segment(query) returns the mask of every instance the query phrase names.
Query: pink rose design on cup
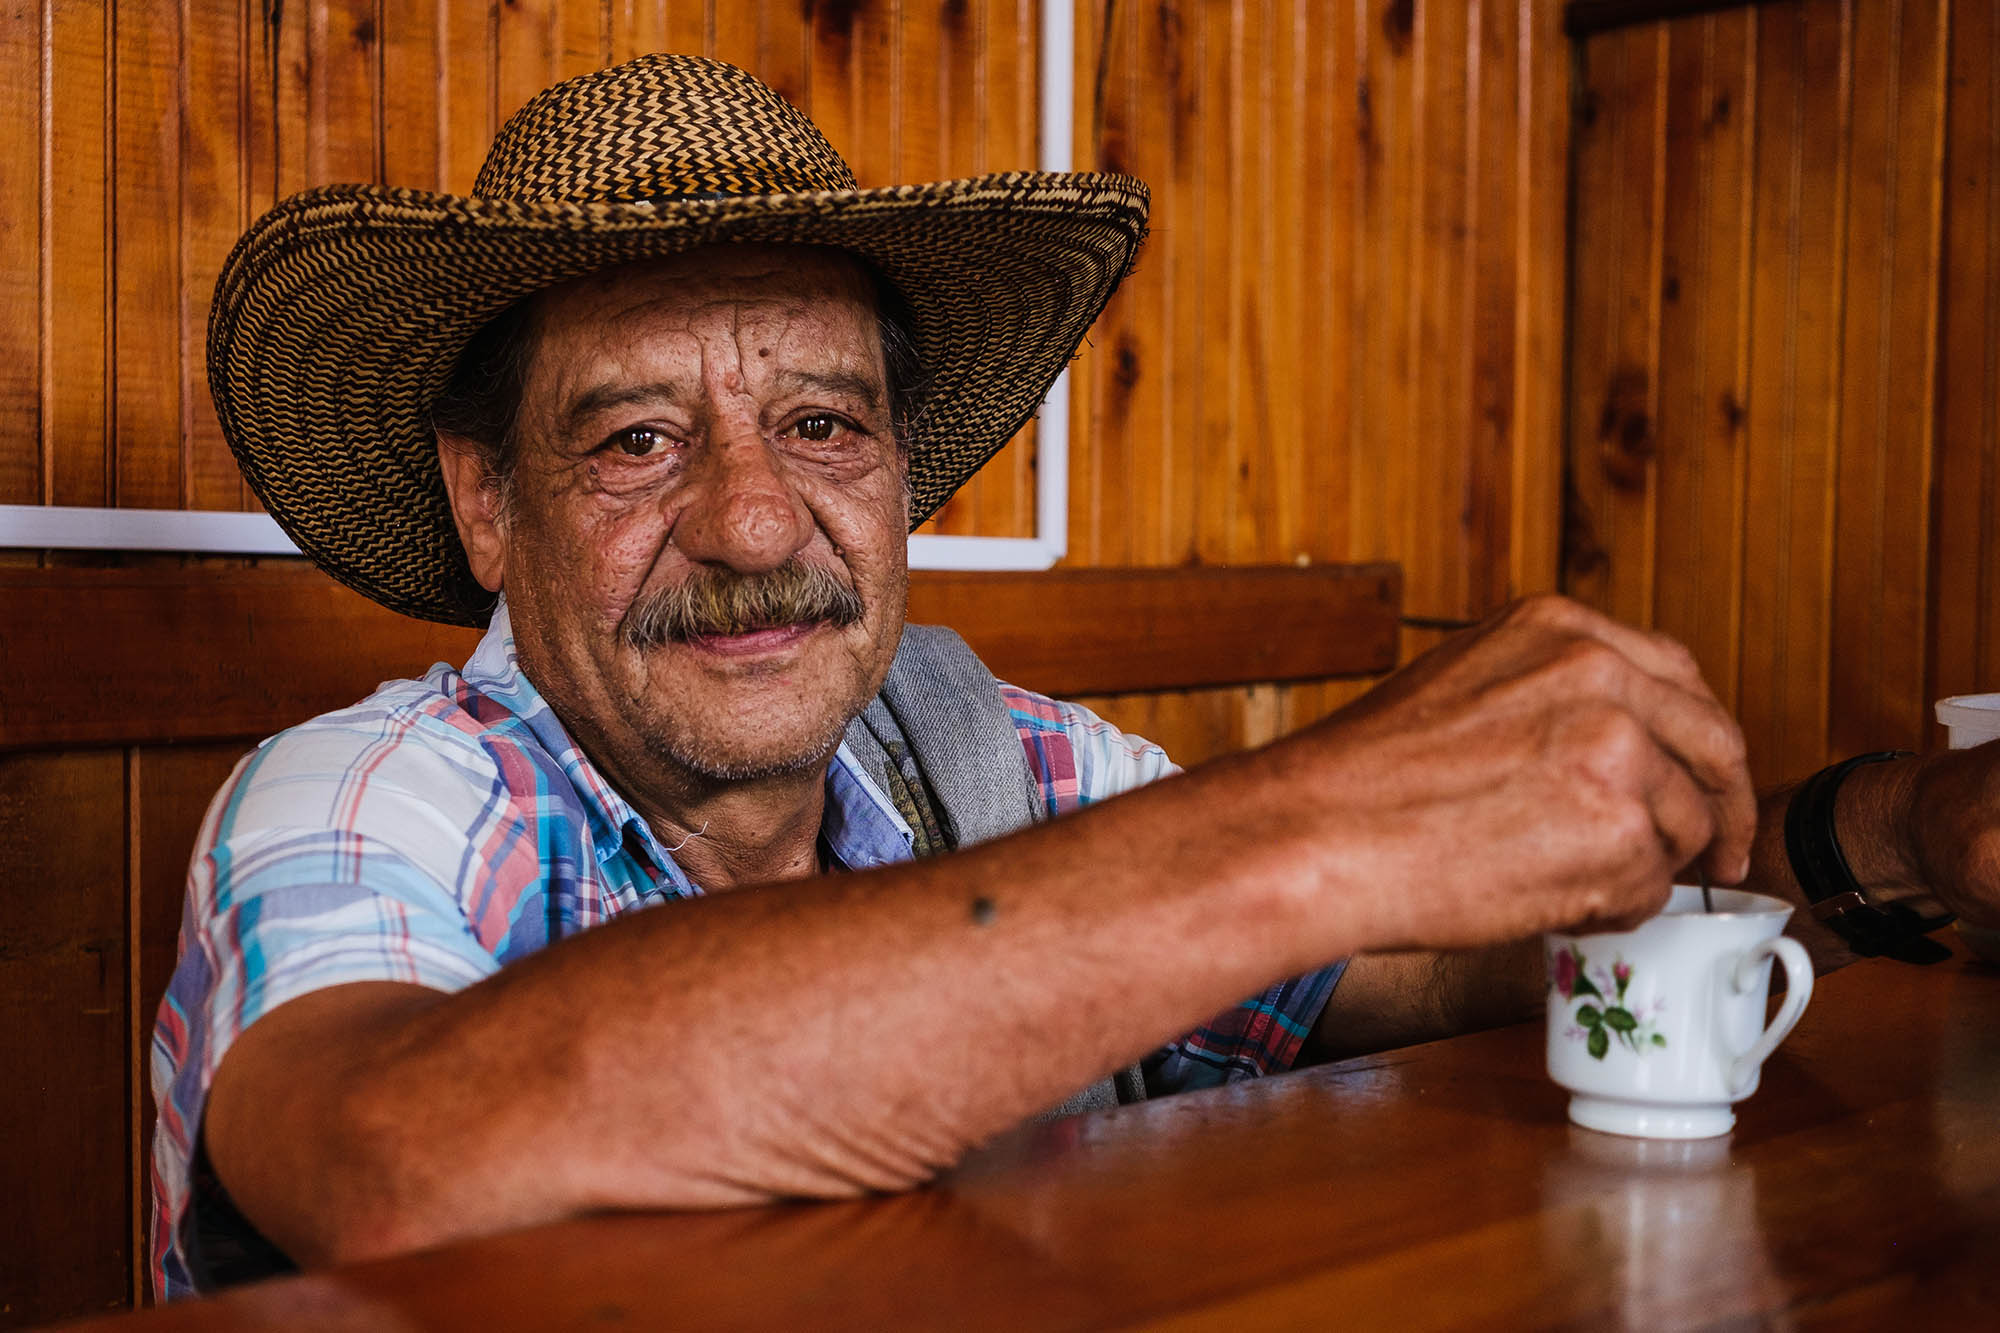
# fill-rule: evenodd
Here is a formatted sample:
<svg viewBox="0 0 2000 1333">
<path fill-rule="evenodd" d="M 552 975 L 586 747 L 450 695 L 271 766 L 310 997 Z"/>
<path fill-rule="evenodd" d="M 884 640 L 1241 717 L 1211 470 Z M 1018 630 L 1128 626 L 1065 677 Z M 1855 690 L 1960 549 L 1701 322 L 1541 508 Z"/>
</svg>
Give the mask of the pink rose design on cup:
<svg viewBox="0 0 2000 1333">
<path fill-rule="evenodd" d="M 1555 953 L 1550 960 L 1551 983 L 1565 1002 L 1582 1001 L 1572 1016 L 1575 1022 L 1565 1032 L 1571 1039 L 1584 1041 L 1589 1055 L 1603 1061 L 1615 1043 L 1642 1057 L 1649 1049 L 1668 1045 L 1665 1036 L 1656 1030 L 1654 1019 L 1666 1008 L 1663 996 L 1650 1009 L 1636 1011 L 1625 1002 L 1634 971 L 1630 963 L 1618 957 L 1607 972 L 1600 967 L 1594 982 L 1589 974 L 1587 960 L 1574 944 Z"/>
<path fill-rule="evenodd" d="M 1575 984 L 1578 974 L 1578 968 L 1575 957 L 1571 951 L 1565 950 L 1555 955 L 1553 966 L 1554 984 L 1565 1000 L 1572 998 Z"/>
</svg>

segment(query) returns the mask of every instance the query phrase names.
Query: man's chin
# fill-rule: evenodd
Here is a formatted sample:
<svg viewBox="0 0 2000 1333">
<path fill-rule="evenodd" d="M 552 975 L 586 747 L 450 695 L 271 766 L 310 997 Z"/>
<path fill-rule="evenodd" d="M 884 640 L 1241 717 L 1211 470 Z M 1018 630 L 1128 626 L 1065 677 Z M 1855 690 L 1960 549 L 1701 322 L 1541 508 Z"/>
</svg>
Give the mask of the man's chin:
<svg viewBox="0 0 2000 1333">
<path fill-rule="evenodd" d="M 788 673 L 737 675 L 719 688 L 690 691 L 652 715 L 652 725 L 644 728 L 649 748 L 658 759 L 692 776 L 712 782 L 742 782 L 776 778 L 821 769 L 840 743 L 851 720 L 867 703 L 847 698 L 848 689 L 830 690 L 816 708 L 802 708 L 796 676 Z"/>
<path fill-rule="evenodd" d="M 796 776 L 821 771 L 845 734 L 845 725 L 830 738 L 821 738 L 805 747 L 779 747 L 752 750 L 679 737 L 655 742 L 656 756 L 689 775 L 713 783 L 748 783 Z"/>
</svg>

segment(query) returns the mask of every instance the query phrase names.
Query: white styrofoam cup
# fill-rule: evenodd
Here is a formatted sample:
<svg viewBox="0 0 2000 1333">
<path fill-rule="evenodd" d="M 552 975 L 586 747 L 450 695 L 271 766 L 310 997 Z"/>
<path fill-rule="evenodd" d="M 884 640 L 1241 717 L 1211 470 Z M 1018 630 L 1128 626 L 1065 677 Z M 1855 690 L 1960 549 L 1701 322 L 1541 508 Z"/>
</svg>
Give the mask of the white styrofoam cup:
<svg viewBox="0 0 2000 1333">
<path fill-rule="evenodd" d="M 1955 696 L 1937 701 L 1935 711 L 1938 721 L 1948 729 L 1950 749 L 1963 749 L 2000 738 L 2000 693 Z"/>
</svg>

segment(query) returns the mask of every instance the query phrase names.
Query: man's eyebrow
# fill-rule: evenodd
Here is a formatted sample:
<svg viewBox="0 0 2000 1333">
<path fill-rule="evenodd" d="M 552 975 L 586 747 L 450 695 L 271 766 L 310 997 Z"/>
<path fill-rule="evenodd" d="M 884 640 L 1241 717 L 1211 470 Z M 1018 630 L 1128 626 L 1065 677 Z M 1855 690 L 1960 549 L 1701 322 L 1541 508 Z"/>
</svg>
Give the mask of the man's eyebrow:
<svg viewBox="0 0 2000 1333">
<path fill-rule="evenodd" d="M 611 409 L 642 403 L 674 404 L 682 401 L 685 392 L 681 386 L 662 381 L 639 383 L 612 382 L 599 384 L 579 394 L 562 413 L 560 423 L 562 434 L 572 433 L 591 417 Z"/>
<path fill-rule="evenodd" d="M 872 413 L 882 410 L 885 388 L 878 379 L 838 369 L 818 370 L 791 369 L 778 371 L 772 378 L 775 391 L 786 393 L 813 392 L 836 396 L 844 395 L 859 401 Z"/>
</svg>

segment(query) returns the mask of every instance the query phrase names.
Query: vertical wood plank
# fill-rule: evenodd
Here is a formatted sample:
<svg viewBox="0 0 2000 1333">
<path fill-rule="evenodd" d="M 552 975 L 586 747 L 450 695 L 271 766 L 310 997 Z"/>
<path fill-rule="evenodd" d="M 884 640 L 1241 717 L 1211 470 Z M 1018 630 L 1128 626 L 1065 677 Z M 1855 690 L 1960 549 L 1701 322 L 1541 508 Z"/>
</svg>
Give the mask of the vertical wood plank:
<svg viewBox="0 0 2000 1333">
<path fill-rule="evenodd" d="M 1289 445 L 1278 440 L 1279 416 L 1274 398 L 1291 396 L 1290 388 L 1279 389 L 1278 360 L 1291 349 L 1273 345 L 1274 273 L 1275 218 L 1283 202 L 1279 195 L 1282 172 L 1273 142 L 1277 62 L 1272 40 L 1274 17 L 1270 0 L 1246 0 L 1238 6 L 1231 45 L 1230 78 L 1236 121 L 1233 152 L 1238 205 L 1230 299 L 1239 330 L 1229 416 L 1235 455 L 1222 548 L 1231 562 L 1269 560 L 1294 531 L 1300 496 L 1279 496 L 1279 477 Z M 1246 696 L 1241 705 L 1246 737 L 1259 700 Z M 1265 206 L 1249 211 L 1240 206 L 1244 200 L 1262 200 Z"/>
<path fill-rule="evenodd" d="M 494 120 L 496 133 L 529 99 L 553 82 L 557 63 L 556 24 L 558 0 L 506 0 L 497 7 L 495 81 L 496 110 Z"/>
<path fill-rule="evenodd" d="M 720 0 L 665 0 L 666 50 L 681 53 L 713 56 L 715 19 Z"/>
<path fill-rule="evenodd" d="M 309 90 L 308 173 L 312 184 L 377 182 L 381 176 L 380 138 L 376 100 L 378 43 L 375 0 L 313 0 L 308 38 L 308 86 Z"/>
<path fill-rule="evenodd" d="M 107 6 L 56 6 L 48 9 L 42 191 L 48 222 L 42 240 L 43 302 L 40 314 L 43 450 L 49 503 L 98 506 L 110 503 L 112 477 L 112 431 L 109 413 L 108 354 L 112 251 L 106 207 L 110 12 Z M 24 362 L 10 352 L 3 355 L 10 371 Z M 20 222 L 0 221 L 0 229 Z"/>
<path fill-rule="evenodd" d="M 895 132 L 894 180 L 917 181 L 941 178 L 943 171 L 943 122 L 946 114 L 940 103 L 939 61 L 947 38 L 944 6 L 904 3 L 894 6 L 888 28 L 893 75 Z"/>
<path fill-rule="evenodd" d="M 1681 21 L 1670 30 L 1660 348 L 1657 579 L 1653 600 L 1654 625 L 1688 644 L 1724 703 L 1733 703 L 1737 678 L 1743 522 L 1742 467 L 1744 308 L 1748 271 L 1743 241 L 1750 163 L 1750 15 L 1731 13 Z"/>
<path fill-rule="evenodd" d="M 278 179 L 279 130 L 277 84 L 282 41 L 279 25 L 283 13 L 271 14 L 263 0 L 238 0 L 238 13 L 245 29 L 244 75 L 247 89 L 242 149 L 245 164 L 244 211 L 246 217 L 258 217 L 275 202 Z"/>
<path fill-rule="evenodd" d="M 1043 160 L 1039 100 L 1041 76 L 1041 7 L 1037 0 L 966 0 L 976 7 L 976 51 L 982 72 L 978 82 L 984 93 L 979 140 L 981 157 L 976 171 L 1039 168 Z M 1035 530 L 1037 478 L 1042 465 L 1037 424 L 1031 421 L 987 470 L 989 476 L 981 493 L 980 531 L 1020 536 Z M 1078 136 L 1083 122 L 1080 113 L 1073 115 L 1071 160 L 1081 160 Z M 1081 66 L 1073 74 L 1073 89 L 1087 87 Z"/>
<path fill-rule="evenodd" d="M 552 41 L 555 59 L 550 82 L 591 72 L 608 64 L 608 36 L 604 0 L 560 0 L 555 20 L 555 31 Z"/>
<path fill-rule="evenodd" d="M 858 174 L 860 166 L 852 154 L 855 141 L 863 133 L 855 105 L 854 85 L 856 74 L 855 26 L 859 5 L 814 5 L 809 13 L 812 41 L 809 75 L 810 95 L 809 113 L 830 142 Z"/>
<path fill-rule="evenodd" d="M 758 62 L 754 71 L 795 106 L 806 107 L 810 100 L 810 26 L 798 5 L 781 0 L 758 0 Z"/>
<path fill-rule="evenodd" d="M 937 154 L 934 167 L 950 178 L 985 172 L 987 110 L 984 104 L 989 7 L 960 1 L 940 6 L 935 52 L 912 51 L 913 60 L 931 56 L 930 101 L 918 107 L 916 114 L 932 121 L 935 129 Z M 1078 85 L 1076 112 L 1081 127 L 1090 107 L 1088 84 Z M 1088 13 L 1075 16 L 1078 45 L 1088 42 Z"/>
<path fill-rule="evenodd" d="M 720 4 L 714 10 L 712 55 L 716 58 L 736 64 L 758 74 L 761 5 L 753 0 L 738 0 L 737 4 Z"/>
<path fill-rule="evenodd" d="M 1072 407 L 1069 463 L 1068 564 L 1102 564 L 1102 521 L 1107 473 L 1107 451 L 1130 443 L 1135 435 L 1133 391 L 1149 371 L 1134 341 L 1140 324 L 1132 309 L 1164 284 L 1128 282 L 1113 298 L 1071 370 Z M 1083 89 L 1077 105 L 1079 166 L 1103 171 L 1133 171 L 1134 122 L 1139 113 L 1132 97 L 1131 32 L 1145 21 L 1131 6 L 1119 9 L 1079 2 L 1075 11 L 1076 73 Z M 1148 250 L 1156 257 L 1161 241 L 1160 198 L 1155 193 Z"/>
<path fill-rule="evenodd" d="M 1925 732 L 1925 635 L 1937 340 L 1938 248 L 1946 22 L 1939 0 L 1891 0 L 1856 7 L 1855 50 L 1872 53 L 1878 78 L 1856 78 L 1850 169 L 1845 318 L 1834 550 L 1828 738 L 1833 753 L 1916 745 Z"/>
<path fill-rule="evenodd" d="M 41 220 L 44 214 L 42 62 L 45 42 L 39 9 L 19 6 L 0 14 L 0 307 L 11 313 L 0 325 L 0 503 L 38 503 L 43 493 L 42 346 L 45 327 Z"/>
<path fill-rule="evenodd" d="M 1307 149 L 1305 211 L 1314 224 L 1305 226 L 1299 280 L 1306 297 L 1304 349 L 1307 363 L 1302 372 L 1305 444 L 1301 490 L 1311 500 L 1295 559 L 1339 560 L 1351 551 L 1352 462 L 1363 433 L 1354 390 L 1358 347 L 1355 311 L 1361 293 L 1362 269 L 1357 261 L 1362 199 L 1357 177 L 1362 144 L 1356 130 L 1360 74 L 1352 6 L 1302 3 L 1303 49 L 1310 54 L 1304 70 L 1304 128 L 1299 142 Z"/>
<path fill-rule="evenodd" d="M 621 63 L 642 54 L 670 50 L 667 28 L 667 0 L 613 0 L 609 8 L 611 61 Z"/>
<path fill-rule="evenodd" d="M 1194 554 L 1198 562 L 1223 563 L 1229 559 L 1230 522 L 1239 483 L 1240 449 L 1235 412 L 1242 374 L 1244 319 L 1237 279 L 1243 236 L 1237 225 L 1244 110 L 1238 99 L 1236 52 L 1241 39 L 1239 24 L 1244 0 L 1196 6 L 1192 24 L 1197 103 L 1195 121 L 1198 149 L 1194 249 L 1202 256 L 1195 283 L 1193 321 L 1201 336 L 1194 360 L 1198 378 L 1191 422 L 1198 448 L 1194 472 L 1197 500 Z"/>
<path fill-rule="evenodd" d="M 1125 95 L 1138 117 L 1125 148 L 1130 163 L 1154 185 L 1156 287 L 1133 293 L 1110 370 L 1119 388 L 1133 399 L 1133 436 L 1123 455 L 1111 455 L 1109 439 L 1100 444 L 1108 459 L 1105 502 L 1115 507 L 1117 491 L 1133 484 L 1144 497 L 1121 524 L 1098 514 L 1095 524 L 1108 548 L 1099 557 L 1109 560 L 1119 552 L 1136 563 L 1177 564 L 1194 558 L 1198 495 L 1197 462 L 1201 448 L 1197 398 L 1203 376 L 1195 361 L 1205 331 L 1197 322 L 1199 272 L 1203 261 L 1199 245 L 1200 91 L 1185 6 L 1162 4 L 1145 13 L 1131 31 L 1130 66 Z"/>
<path fill-rule="evenodd" d="M 995 169 L 1033 169 L 1038 165 L 1034 90 L 1038 76 L 1038 29 L 1026 7 L 1012 0 L 963 0 L 942 6 L 896 5 L 889 58 L 891 103 L 897 108 L 890 143 L 898 179 L 910 181 L 947 178 Z M 1032 421 L 937 513 L 924 530 L 948 535 L 1034 536 L 1035 532 L 1035 425 Z M 1077 70 L 1076 132 L 1089 159 L 1093 7 L 1079 2 Z M 1072 379 L 1073 412 L 1089 412 L 1087 370 Z"/>
<path fill-rule="evenodd" d="M 181 254 L 181 12 L 178 0 L 137 0 L 118 6 L 115 19 L 115 210 L 114 423 L 117 454 L 115 502 L 121 506 L 181 508 L 186 493 L 182 461 Z"/>
<path fill-rule="evenodd" d="M 1951 279 L 1943 288 L 1938 389 L 1939 401 L 1931 561 L 1928 693 L 1933 698 L 2000 688 L 2000 13 L 1983 4 L 1956 4 L 1952 16 L 1942 266 Z M 1930 738 L 1943 735 L 1932 722 Z"/>
<path fill-rule="evenodd" d="M 938 91 L 942 139 L 938 167 L 941 176 L 973 175 L 996 169 L 1029 169 L 1040 165 L 1034 104 L 1015 95 L 1022 86 L 1039 86 L 1039 13 L 1017 3 L 1010 6 L 967 2 L 943 6 Z M 977 474 L 970 498 L 970 531 L 983 535 L 1024 536 L 1035 534 L 1035 491 L 1038 454 L 1036 425 L 1032 422 Z M 1079 63 L 1074 76 L 1076 129 L 1086 133 L 1090 81 L 1084 76 L 1095 67 Z M 989 102 L 986 90 L 997 90 L 1002 95 Z"/>
<path fill-rule="evenodd" d="M 1559 585 L 1561 559 L 1563 374 L 1567 258 L 1571 240 L 1568 211 L 1572 57 L 1569 43 L 1562 33 L 1560 7 L 1545 0 L 1519 0 L 1520 65 L 1526 80 L 1518 91 L 1520 123 L 1518 131 L 1519 207 L 1515 240 L 1517 354 L 1511 415 L 1516 443 L 1510 480 L 1509 595 L 1551 591 Z"/>
<path fill-rule="evenodd" d="M 179 232 L 181 281 L 178 340 L 182 372 L 180 436 L 182 440 L 186 503 L 193 509 L 241 509 L 246 489 L 215 415 L 204 372 L 207 319 L 213 289 L 222 264 L 249 219 L 244 214 L 243 106 L 246 99 L 243 12 L 236 6 L 182 0 L 183 82 L 180 152 L 181 227 Z"/>
<path fill-rule="evenodd" d="M 440 46 L 437 113 L 441 129 L 441 156 L 442 188 L 452 192 L 470 193 L 489 146 L 498 131 L 497 51 L 498 1 L 483 6 L 461 0 L 437 0 Z"/>
<path fill-rule="evenodd" d="M 1418 7 L 1413 40 L 1418 105 L 1416 280 L 1418 296 L 1409 355 L 1414 372 L 1407 439 L 1416 461 L 1408 497 L 1411 509 L 1403 523 L 1411 541 L 1405 558 L 1407 606 L 1416 614 L 1455 615 L 1465 610 L 1469 596 L 1468 513 L 1472 453 L 1470 378 L 1472 342 L 1468 313 L 1471 162 L 1478 141 L 1469 134 L 1474 99 L 1468 96 L 1467 6 L 1432 5 Z"/>
<path fill-rule="evenodd" d="M 1202 129 L 1207 111 L 1197 55 L 1195 17 L 1188 4 L 1160 5 L 1156 23 L 1145 33 L 1135 95 L 1147 95 L 1145 68 L 1158 68 L 1164 73 L 1157 96 L 1164 96 L 1170 133 L 1161 147 L 1171 156 L 1163 187 L 1155 198 L 1161 221 L 1160 251 L 1156 261 L 1165 289 L 1157 306 L 1165 334 L 1156 341 L 1151 364 L 1160 387 L 1161 437 L 1154 457 L 1158 459 L 1157 522 L 1145 547 L 1129 551 L 1128 558 L 1167 564 L 1193 563 L 1198 557 L 1201 495 L 1200 460 L 1206 448 L 1201 431 L 1200 395 L 1207 390 L 1206 371 L 1199 358 L 1209 331 L 1203 321 L 1201 280 L 1207 261 L 1201 227 L 1207 153 Z M 1147 541 L 1146 505 L 1139 505 L 1113 534 L 1111 520 L 1100 520 L 1110 542 Z M 1143 478 L 1147 460 L 1142 453 L 1126 461 L 1128 475 Z M 1107 561 L 1120 548 L 1105 551 Z"/>
<path fill-rule="evenodd" d="M 1513 419 L 1517 365 L 1517 311 L 1530 297 L 1521 288 L 1515 260 L 1524 243 L 1518 229 L 1518 193 L 1523 187 L 1520 60 L 1508 58 L 1523 50 L 1519 10 L 1504 0 L 1483 1 L 1471 9 L 1464 73 L 1468 87 L 1467 122 L 1463 130 L 1467 183 L 1465 210 L 1468 236 L 1461 259 L 1466 307 L 1462 316 L 1461 353 L 1466 381 L 1458 411 L 1464 458 L 1464 483 L 1443 514 L 1459 516 L 1453 575 L 1456 611 L 1467 615 L 1505 601 L 1509 582 L 1510 506 L 1516 444 Z"/>
<path fill-rule="evenodd" d="M 1623 78 L 1614 95 L 1629 112 L 1621 121 L 1614 186 L 1622 196 L 1610 275 L 1614 296 L 1609 333 L 1609 377 L 1598 386 L 1586 465 L 1580 443 L 1576 479 L 1586 495 L 1593 495 L 1610 577 L 1602 607 L 1617 619 L 1642 626 L 1650 623 L 1654 581 L 1655 463 L 1658 447 L 1661 248 L 1662 175 L 1665 145 L 1666 31 L 1656 24 L 1624 32 Z"/>
<path fill-rule="evenodd" d="M 1605 543 L 1608 528 L 1595 453 L 1604 396 L 1617 373 L 1614 334 L 1619 282 L 1618 239 L 1623 233 L 1620 214 L 1626 206 L 1617 149 L 1625 120 L 1632 114 L 1624 97 L 1627 44 L 1615 33 L 1586 44 L 1581 53 L 1581 85 L 1573 171 L 1579 221 L 1571 251 L 1570 390 L 1562 566 L 1564 591 L 1600 609 L 1607 605 L 1613 576 Z"/>
<path fill-rule="evenodd" d="M 1350 559 L 1403 559 L 1410 550 L 1411 474 L 1408 429 L 1414 417 L 1413 325 L 1422 302 L 1413 236 L 1423 225 L 1414 203 L 1421 197 L 1415 167 L 1421 121 L 1415 102 L 1413 5 L 1356 3 L 1354 8 L 1360 64 L 1356 131 L 1360 146 L 1358 192 L 1361 202 L 1361 234 L 1353 262 L 1361 276 L 1357 299 L 1347 311 L 1359 348 L 1351 394 L 1358 407 L 1359 431 L 1350 459 Z"/>
<path fill-rule="evenodd" d="M 320 46 L 313 32 L 322 12 L 310 3 L 285 4 L 262 0 L 271 68 L 269 91 L 273 137 L 272 172 L 273 202 L 323 181 L 324 143 L 317 135 L 324 122 L 317 112 L 313 64 Z"/>
<path fill-rule="evenodd" d="M 829 26 L 846 25 L 845 105 L 851 118 L 849 138 L 835 143 L 864 187 L 895 183 L 900 142 L 905 129 L 899 119 L 901 93 L 895 39 L 898 5 L 895 0 L 858 0 L 853 5 L 837 7 L 823 19 Z M 819 9 L 815 9 L 815 23 L 823 21 Z"/>
<path fill-rule="evenodd" d="M 1757 129 L 1761 159 L 1754 224 L 1753 356 L 1748 425 L 1741 716 L 1757 774 L 1765 782 L 1800 777 L 1824 762 L 1829 644 L 1834 455 L 1837 434 L 1840 336 L 1851 73 L 1847 5 L 1838 23 L 1785 7 L 1759 9 Z"/>
<path fill-rule="evenodd" d="M 888 27 L 894 123 L 892 174 L 896 181 L 922 181 L 946 178 L 943 156 L 952 109 L 941 100 L 941 64 L 946 50 L 948 9 L 938 5 L 898 4 L 892 8 Z M 980 532 L 980 514 L 991 501 L 990 491 L 1004 494 L 997 458 L 979 472 L 947 502 L 932 521 L 932 530 L 946 535 L 968 535 Z M 962 7 L 957 12 L 961 29 L 965 18 Z"/>
<path fill-rule="evenodd" d="M 1310 360 L 1304 255 L 1307 230 L 1307 178 L 1319 153 L 1306 138 L 1307 80 L 1311 56 L 1305 11 L 1288 1 L 1264 5 L 1261 40 L 1254 66 L 1270 72 L 1252 83 L 1262 83 L 1261 150 L 1271 204 L 1262 217 L 1260 262 L 1266 275 L 1287 274 L 1286 280 L 1265 282 L 1266 300 L 1257 343 L 1264 351 L 1262 368 L 1253 365 L 1252 391 L 1263 405 L 1265 465 L 1256 477 L 1256 505 L 1239 515 L 1239 531 L 1248 535 L 1240 544 L 1269 562 L 1308 558 L 1306 536 L 1329 497 L 1307 490 L 1305 459 L 1309 449 L 1306 420 L 1307 386 L 1322 377 L 1325 367 Z"/>
<path fill-rule="evenodd" d="M 380 150 L 383 184 L 431 191 L 449 188 L 444 167 L 445 125 L 443 121 L 442 89 L 448 74 L 441 54 L 445 25 L 431 5 L 382 4 L 378 38 L 380 57 Z"/>
<path fill-rule="evenodd" d="M 10 849 L 10 872 L 0 900 L 0 1011 L 33 1019 L 0 1024 L 0 1057 L 17 1075 L 0 1084 L 0 1167 L 8 1207 L 0 1212 L 0 1292 L 6 1293 L 8 1322 L 36 1323 L 121 1307 L 129 1297 L 130 1248 L 128 1134 L 124 763 L 120 751 L 16 754 L 0 758 L 0 845 Z"/>
</svg>

